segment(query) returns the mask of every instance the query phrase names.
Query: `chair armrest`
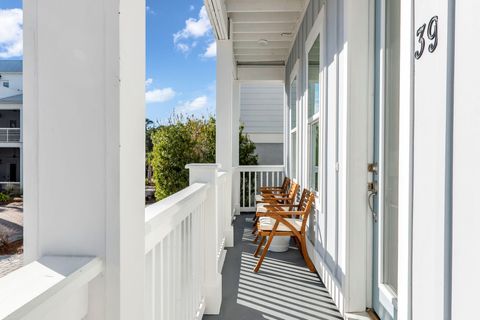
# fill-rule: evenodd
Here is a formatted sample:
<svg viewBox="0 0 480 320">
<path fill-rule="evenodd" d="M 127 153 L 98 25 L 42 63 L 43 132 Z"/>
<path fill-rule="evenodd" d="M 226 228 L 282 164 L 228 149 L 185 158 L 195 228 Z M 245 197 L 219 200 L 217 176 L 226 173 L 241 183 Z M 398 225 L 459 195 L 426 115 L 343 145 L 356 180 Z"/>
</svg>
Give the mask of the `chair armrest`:
<svg viewBox="0 0 480 320">
<path fill-rule="evenodd" d="M 296 215 L 300 216 L 304 214 L 304 212 L 300 211 L 268 211 L 266 212 L 259 212 L 258 211 L 257 216 L 261 217 L 265 216 L 275 218 L 275 215 L 285 216 L 289 216 Z"/>
<path fill-rule="evenodd" d="M 297 208 L 300 206 L 297 204 L 266 204 L 262 206 L 268 209 L 269 208 Z"/>
</svg>

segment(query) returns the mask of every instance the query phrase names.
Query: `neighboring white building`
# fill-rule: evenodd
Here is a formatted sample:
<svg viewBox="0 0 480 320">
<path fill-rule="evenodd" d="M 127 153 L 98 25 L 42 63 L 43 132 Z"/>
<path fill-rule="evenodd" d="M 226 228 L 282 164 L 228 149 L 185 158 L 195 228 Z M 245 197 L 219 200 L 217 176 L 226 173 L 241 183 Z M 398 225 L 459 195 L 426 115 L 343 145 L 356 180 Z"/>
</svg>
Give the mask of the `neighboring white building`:
<svg viewBox="0 0 480 320">
<path fill-rule="evenodd" d="M 256 152 L 259 157 L 259 165 L 284 165 L 283 142 L 284 114 L 283 110 L 284 104 L 284 86 L 281 81 L 280 83 L 265 84 L 245 83 L 240 86 L 240 121 L 244 126 L 244 131 L 256 145 Z"/>
<path fill-rule="evenodd" d="M 23 160 L 22 134 L 23 90 L 23 62 L 19 60 L 0 60 L 0 189 L 3 190 L 11 188 L 18 190 L 22 189 L 23 172 L 22 168 Z"/>
</svg>

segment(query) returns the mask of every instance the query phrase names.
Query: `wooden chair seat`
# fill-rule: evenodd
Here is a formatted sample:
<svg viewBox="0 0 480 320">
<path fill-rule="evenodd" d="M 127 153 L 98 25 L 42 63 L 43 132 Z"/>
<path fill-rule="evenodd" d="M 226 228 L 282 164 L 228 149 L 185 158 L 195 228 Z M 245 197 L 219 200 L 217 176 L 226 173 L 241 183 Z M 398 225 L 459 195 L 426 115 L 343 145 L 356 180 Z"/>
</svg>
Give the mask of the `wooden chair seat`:
<svg viewBox="0 0 480 320">
<path fill-rule="evenodd" d="M 270 194 L 266 195 L 255 195 L 255 198 L 256 202 L 262 202 L 267 200 L 271 201 L 272 200 L 279 199 L 285 197 L 284 195 L 276 194 Z"/>
<path fill-rule="evenodd" d="M 261 238 L 257 248 L 254 254 L 255 258 L 262 251 L 261 255 L 254 270 L 255 273 L 260 270 L 262 263 L 275 236 L 292 236 L 295 240 L 300 251 L 310 271 L 314 272 L 315 268 L 308 254 L 306 243 L 306 227 L 309 215 L 315 199 L 315 194 L 304 188 L 299 203 L 295 205 L 293 201 L 289 204 L 266 204 L 257 208 L 255 229 L 258 231 L 257 236 Z M 268 240 L 262 250 L 262 247 L 268 237 Z"/>
<path fill-rule="evenodd" d="M 267 203 L 258 203 L 256 208 L 256 212 L 266 212 L 274 206 L 271 205 Z M 288 210 L 288 207 L 280 206 L 275 206 L 276 210 L 280 210 L 284 211 Z"/>
<path fill-rule="evenodd" d="M 275 225 L 276 219 L 269 217 L 260 217 L 257 225 L 258 231 L 261 236 L 265 232 L 266 232 L 270 233 Z M 287 222 L 294 227 L 297 231 L 301 231 L 302 225 L 302 220 L 299 219 L 285 218 L 286 223 Z M 291 233 L 292 231 L 289 226 L 286 225 L 282 223 L 280 223 L 276 230 L 276 234 L 279 235 L 278 233 L 281 232 L 287 232 Z"/>
</svg>

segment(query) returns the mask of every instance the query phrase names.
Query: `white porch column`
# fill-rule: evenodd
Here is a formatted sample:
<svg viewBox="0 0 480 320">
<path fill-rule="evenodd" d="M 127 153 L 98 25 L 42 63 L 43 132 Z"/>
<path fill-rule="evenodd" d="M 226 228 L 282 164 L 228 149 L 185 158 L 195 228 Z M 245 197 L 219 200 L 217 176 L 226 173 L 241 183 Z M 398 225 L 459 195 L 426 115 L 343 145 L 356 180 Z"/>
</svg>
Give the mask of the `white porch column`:
<svg viewBox="0 0 480 320">
<path fill-rule="evenodd" d="M 104 273 L 89 286 L 89 319 L 142 319 L 144 310 L 144 159 L 145 2 L 135 0 L 38 0 L 24 2 L 24 113 L 25 263 L 31 262 L 43 255 L 99 256 L 105 263 Z"/>
<path fill-rule="evenodd" d="M 236 169 L 239 165 L 239 136 L 240 114 L 240 81 L 234 79 L 233 84 L 233 89 L 232 100 L 233 104 L 232 111 L 232 157 L 234 171 L 232 173 L 232 194 L 233 208 L 236 215 L 240 215 L 240 173 Z M 233 233 L 232 235 L 232 240 L 233 238 Z M 232 246 L 233 244 L 233 239 L 232 241 Z"/>
<path fill-rule="evenodd" d="M 219 268 L 217 254 L 219 239 L 222 235 L 217 233 L 219 229 L 217 215 L 222 213 L 217 212 L 217 196 L 216 191 L 217 173 L 220 166 L 217 164 L 188 164 L 190 185 L 196 183 L 207 183 L 209 186 L 205 203 L 204 210 L 205 217 L 204 224 L 204 268 L 205 276 L 203 289 L 205 296 L 205 314 L 219 314 L 222 300 L 222 276 Z"/>
<path fill-rule="evenodd" d="M 232 177 L 234 172 L 235 162 L 235 154 L 238 159 L 238 118 L 235 122 L 234 115 L 234 85 L 235 69 L 233 57 L 233 42 L 230 40 L 217 40 L 217 68 L 216 93 L 217 97 L 216 104 L 216 161 L 228 174 L 228 189 L 233 191 L 227 195 L 228 199 L 226 199 L 228 203 L 232 204 L 232 195 L 234 188 L 232 188 Z M 233 246 L 233 228 L 231 225 L 226 231 L 226 246 Z M 229 212 L 224 214 L 231 220 L 233 209 L 230 204 Z"/>
</svg>

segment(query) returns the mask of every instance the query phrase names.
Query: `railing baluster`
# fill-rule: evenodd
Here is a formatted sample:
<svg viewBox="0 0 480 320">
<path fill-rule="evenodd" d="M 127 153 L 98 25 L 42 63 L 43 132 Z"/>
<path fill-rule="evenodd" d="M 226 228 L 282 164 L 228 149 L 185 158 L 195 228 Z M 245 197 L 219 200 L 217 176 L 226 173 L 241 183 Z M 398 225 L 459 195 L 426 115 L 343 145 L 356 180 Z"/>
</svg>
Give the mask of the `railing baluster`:
<svg viewBox="0 0 480 320">
<path fill-rule="evenodd" d="M 255 172 L 254 179 L 255 179 L 254 184 L 255 191 L 255 195 L 258 194 L 259 194 L 257 186 L 257 172 Z"/>
<path fill-rule="evenodd" d="M 242 197 L 241 201 L 242 207 L 245 207 L 245 172 L 242 172 Z"/>
</svg>

